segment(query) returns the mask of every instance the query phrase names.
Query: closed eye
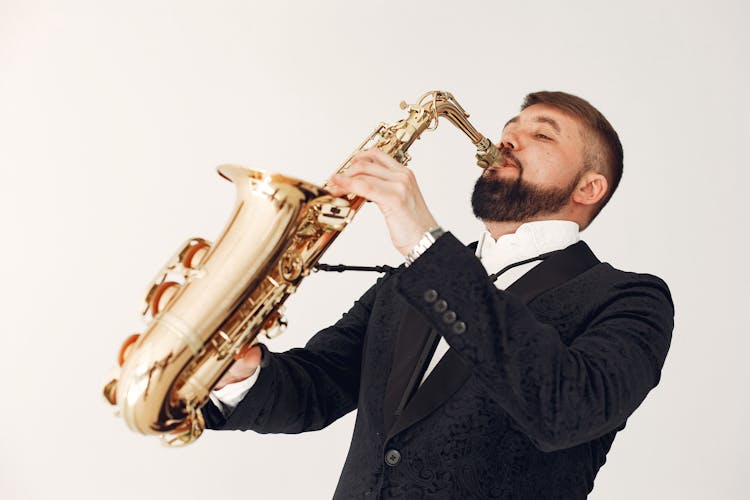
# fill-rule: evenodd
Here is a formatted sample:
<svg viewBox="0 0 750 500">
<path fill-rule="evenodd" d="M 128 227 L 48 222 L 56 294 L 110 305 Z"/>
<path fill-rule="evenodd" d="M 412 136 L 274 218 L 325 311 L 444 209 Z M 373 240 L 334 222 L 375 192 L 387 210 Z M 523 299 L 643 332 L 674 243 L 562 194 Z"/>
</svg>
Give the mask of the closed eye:
<svg viewBox="0 0 750 500">
<path fill-rule="evenodd" d="M 535 135 L 537 136 L 536 137 L 540 139 L 547 140 L 552 140 L 551 138 L 543 134 L 539 133 Z"/>
</svg>

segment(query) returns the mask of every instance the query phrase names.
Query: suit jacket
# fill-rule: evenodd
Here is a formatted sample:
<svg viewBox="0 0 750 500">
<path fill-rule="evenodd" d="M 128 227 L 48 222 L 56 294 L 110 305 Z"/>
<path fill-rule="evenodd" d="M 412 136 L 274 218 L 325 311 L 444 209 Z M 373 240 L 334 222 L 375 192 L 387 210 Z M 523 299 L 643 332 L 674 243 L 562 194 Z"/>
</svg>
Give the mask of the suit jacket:
<svg viewBox="0 0 750 500">
<path fill-rule="evenodd" d="M 410 266 L 379 279 L 336 324 L 317 333 L 304 348 L 270 355 L 254 387 L 227 419 L 210 403 L 203 409 L 209 428 L 252 430 L 262 433 L 295 433 L 320 429 L 352 410 L 358 410 L 352 442 L 334 497 L 338 499 L 386 498 L 391 499 L 585 499 L 617 432 L 657 382 L 672 336 L 673 306 L 667 285 L 655 276 L 624 272 L 598 261 L 582 241 L 544 260 L 505 291 L 497 289 L 472 251 L 447 232 Z M 416 391 L 431 331 L 446 339 L 450 349 L 421 387 Z"/>
</svg>

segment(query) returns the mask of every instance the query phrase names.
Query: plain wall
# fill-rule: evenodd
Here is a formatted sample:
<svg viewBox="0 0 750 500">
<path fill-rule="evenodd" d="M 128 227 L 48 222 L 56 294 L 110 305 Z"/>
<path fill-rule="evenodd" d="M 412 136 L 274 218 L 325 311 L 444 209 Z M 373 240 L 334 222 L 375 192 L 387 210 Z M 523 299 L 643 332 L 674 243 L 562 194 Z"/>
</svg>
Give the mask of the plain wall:
<svg viewBox="0 0 750 500">
<path fill-rule="evenodd" d="M 322 183 L 377 123 L 404 117 L 398 105 L 434 88 L 452 91 L 478 128 L 494 140 L 529 90 L 568 90 L 593 102 L 617 128 L 625 148 L 625 172 L 619 191 L 594 224 L 581 235 L 602 259 L 622 269 L 657 274 L 670 284 L 677 310 L 673 342 L 660 383 L 617 438 L 597 479 L 592 499 L 739 499 L 747 496 L 749 391 L 746 361 L 750 343 L 743 320 L 748 303 L 747 166 L 749 127 L 747 1 L 518 2 L 438 1 L 198 2 L 6 1 L 0 1 L 0 303 L 2 307 L 0 446 L 0 496 L 4 499 L 331 498 L 346 454 L 354 421 L 352 413 L 323 431 L 296 436 L 263 436 L 250 433 L 210 433 L 181 451 L 162 448 L 157 439 L 132 434 L 101 397 L 101 386 L 124 337 L 143 328 L 138 315 L 144 286 L 182 241 L 191 236 L 217 237 L 234 203 L 234 188 L 215 173 L 216 164 L 237 163 Z M 412 166 L 435 219 L 467 243 L 477 238 L 483 226 L 472 217 L 468 198 L 477 175 L 471 143 L 447 121 L 412 147 Z M 289 330 L 269 346 L 276 351 L 304 344 L 313 333 L 336 320 L 375 279 L 372 274 L 316 274 L 308 278 L 288 303 Z M 400 262 L 375 206 L 366 206 L 322 260 L 331 263 L 372 264 Z"/>
</svg>

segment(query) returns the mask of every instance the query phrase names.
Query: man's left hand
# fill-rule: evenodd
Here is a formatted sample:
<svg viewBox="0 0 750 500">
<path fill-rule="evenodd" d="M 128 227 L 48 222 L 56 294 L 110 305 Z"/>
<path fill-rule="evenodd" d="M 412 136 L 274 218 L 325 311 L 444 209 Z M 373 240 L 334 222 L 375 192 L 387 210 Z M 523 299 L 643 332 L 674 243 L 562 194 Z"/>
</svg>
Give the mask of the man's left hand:
<svg viewBox="0 0 750 500">
<path fill-rule="evenodd" d="M 374 202 L 384 216 L 393 244 L 402 255 L 406 256 L 429 228 L 437 226 L 437 222 L 428 209 L 412 171 L 375 147 L 356 154 L 353 158 L 349 167 L 344 173 L 333 176 L 328 182 L 326 189 L 335 196 L 343 196 L 352 193 Z"/>
</svg>

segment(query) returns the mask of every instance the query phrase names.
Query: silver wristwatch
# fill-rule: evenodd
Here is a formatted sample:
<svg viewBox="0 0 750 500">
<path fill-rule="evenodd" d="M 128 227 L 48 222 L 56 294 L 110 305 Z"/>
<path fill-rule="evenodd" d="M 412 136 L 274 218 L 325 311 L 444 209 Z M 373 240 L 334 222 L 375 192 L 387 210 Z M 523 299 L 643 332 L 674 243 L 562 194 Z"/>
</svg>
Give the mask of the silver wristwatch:
<svg viewBox="0 0 750 500">
<path fill-rule="evenodd" d="M 422 237 L 406 256 L 405 261 L 405 266 L 408 267 L 433 244 L 439 237 L 445 233 L 444 229 L 439 226 L 435 226 L 427 230 Z"/>
</svg>

